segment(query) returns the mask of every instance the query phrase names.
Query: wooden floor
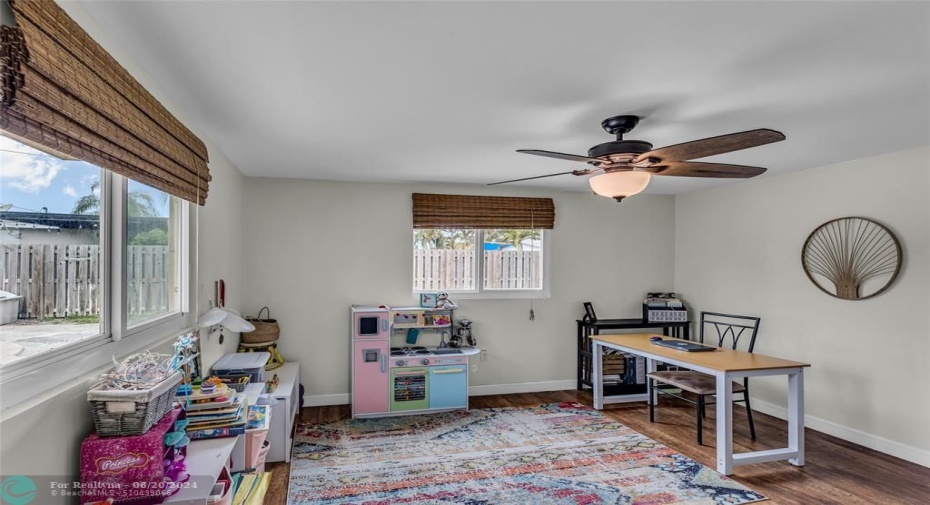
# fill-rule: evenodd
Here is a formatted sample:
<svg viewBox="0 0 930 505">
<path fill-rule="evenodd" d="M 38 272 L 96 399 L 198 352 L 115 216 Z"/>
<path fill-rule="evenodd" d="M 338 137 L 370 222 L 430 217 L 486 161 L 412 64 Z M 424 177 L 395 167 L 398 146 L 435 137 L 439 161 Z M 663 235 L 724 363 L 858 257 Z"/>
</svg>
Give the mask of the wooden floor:
<svg viewBox="0 0 930 505">
<path fill-rule="evenodd" d="M 737 467 L 733 479 L 769 497 L 772 503 L 805 505 L 820 504 L 855 505 L 930 504 L 930 469 L 917 465 L 808 429 L 806 433 L 806 466 L 794 467 L 785 462 L 764 463 Z M 664 397 L 656 411 L 656 424 L 649 423 L 647 407 L 642 403 L 609 405 L 603 412 L 609 417 L 710 467 L 715 468 L 713 408 L 708 408 L 703 447 L 695 444 L 694 406 Z M 757 441 L 750 441 L 744 411 L 738 403 L 734 415 L 734 448 L 736 452 L 785 446 L 787 438 L 787 424 L 779 419 L 754 411 Z M 470 408 L 517 407 L 547 403 L 576 401 L 586 405 L 592 405 L 590 392 L 560 391 L 550 392 L 470 397 Z M 271 487 L 264 503 L 268 505 L 286 505 L 289 463 L 269 463 L 266 468 L 273 472 Z M 309 423 L 331 422 L 350 417 L 349 405 L 303 408 L 300 422 Z"/>
</svg>

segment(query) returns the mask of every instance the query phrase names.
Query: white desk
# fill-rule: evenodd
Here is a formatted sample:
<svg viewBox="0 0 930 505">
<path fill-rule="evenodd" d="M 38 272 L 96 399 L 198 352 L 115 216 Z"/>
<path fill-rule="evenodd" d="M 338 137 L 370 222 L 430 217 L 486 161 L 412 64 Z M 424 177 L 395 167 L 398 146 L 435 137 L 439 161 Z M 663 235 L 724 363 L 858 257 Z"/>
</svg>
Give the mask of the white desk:
<svg viewBox="0 0 930 505">
<path fill-rule="evenodd" d="M 803 370 L 808 364 L 723 348 L 712 352 L 685 352 L 651 344 L 649 338 L 652 334 L 625 334 L 621 335 L 592 335 L 593 351 L 594 409 L 601 410 L 605 402 L 603 395 L 602 356 L 604 347 L 645 357 L 647 361 L 647 372 L 655 372 L 657 362 L 672 364 L 711 375 L 716 378 L 716 409 L 717 471 L 725 475 L 732 475 L 734 466 L 772 461 L 785 460 L 796 466 L 804 466 L 804 411 Z M 732 435 L 732 385 L 734 380 L 746 377 L 788 375 L 788 447 L 761 451 L 733 454 Z M 656 393 L 652 392 L 652 402 L 656 401 Z"/>
<path fill-rule="evenodd" d="M 163 503 L 191 505 L 205 505 L 216 481 L 225 468 L 229 472 L 228 464 L 231 452 L 236 442 L 236 438 L 231 437 L 190 441 L 187 449 L 186 468 L 191 477 L 176 494 L 167 498 Z"/>
</svg>

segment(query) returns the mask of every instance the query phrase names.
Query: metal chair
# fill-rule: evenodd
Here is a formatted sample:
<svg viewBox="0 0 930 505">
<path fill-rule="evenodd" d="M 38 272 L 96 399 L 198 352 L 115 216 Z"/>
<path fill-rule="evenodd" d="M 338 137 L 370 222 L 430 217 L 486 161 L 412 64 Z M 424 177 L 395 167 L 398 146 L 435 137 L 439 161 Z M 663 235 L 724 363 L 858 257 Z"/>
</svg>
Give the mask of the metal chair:
<svg viewBox="0 0 930 505">
<path fill-rule="evenodd" d="M 654 372 L 647 374 L 647 386 L 650 422 L 654 422 L 656 397 L 654 393 L 664 394 L 684 400 L 697 406 L 697 444 L 702 445 L 702 419 L 706 417 L 705 406 L 716 404 L 707 402 L 705 397 L 716 395 L 716 381 L 713 376 L 690 370 L 668 370 Z M 705 330 L 709 339 L 716 337 L 716 345 L 722 348 L 725 344 L 736 350 L 742 339 L 744 346 L 748 338 L 748 345 L 745 350 L 752 353 L 760 323 L 760 317 L 745 316 L 701 311 L 699 336 L 701 344 L 705 340 Z M 756 439 L 749 397 L 748 377 L 741 382 L 733 381 L 733 394 L 742 393 L 742 398 L 734 398 L 733 402 L 745 402 L 749 426 L 752 441 Z M 677 394 L 669 389 L 687 391 L 696 395 L 696 400 Z M 656 382 L 669 386 L 668 388 L 656 387 Z"/>
</svg>

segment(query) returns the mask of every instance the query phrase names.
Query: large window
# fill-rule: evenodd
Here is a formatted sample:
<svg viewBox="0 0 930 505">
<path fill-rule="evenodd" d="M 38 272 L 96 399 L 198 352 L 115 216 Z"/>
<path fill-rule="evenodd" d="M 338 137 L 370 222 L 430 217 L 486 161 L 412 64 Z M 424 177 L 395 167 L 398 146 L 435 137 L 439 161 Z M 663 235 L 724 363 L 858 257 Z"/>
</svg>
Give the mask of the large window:
<svg viewBox="0 0 930 505">
<path fill-rule="evenodd" d="M 523 294 L 531 298 L 544 293 L 545 282 L 544 229 L 416 229 L 413 233 L 413 286 L 415 292 L 444 291 L 452 293 L 468 293 L 518 296 Z"/>
<path fill-rule="evenodd" d="M 0 136 L 0 318 L 0 366 L 5 396 L 10 396 L 10 381 L 42 367 L 65 363 L 68 357 L 95 352 L 119 355 L 167 336 L 187 325 L 185 299 L 189 286 L 188 257 L 189 219 L 186 202 L 158 190 L 81 161 L 60 159 Z M 120 341 L 133 342 L 109 349 Z"/>
</svg>

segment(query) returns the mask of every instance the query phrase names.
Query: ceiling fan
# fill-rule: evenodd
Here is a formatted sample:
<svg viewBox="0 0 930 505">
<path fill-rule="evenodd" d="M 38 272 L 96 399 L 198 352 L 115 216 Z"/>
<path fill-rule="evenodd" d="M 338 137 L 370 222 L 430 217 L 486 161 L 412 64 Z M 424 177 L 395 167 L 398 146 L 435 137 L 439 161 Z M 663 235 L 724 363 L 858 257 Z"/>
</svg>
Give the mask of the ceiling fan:
<svg viewBox="0 0 930 505">
<path fill-rule="evenodd" d="M 589 149 L 587 156 L 577 155 L 541 150 L 518 150 L 517 152 L 591 164 L 594 168 L 583 169 L 498 182 L 488 184 L 494 185 L 569 174 L 579 176 L 596 175 L 589 180 L 592 190 L 597 194 L 613 198 L 618 202 L 645 189 L 652 175 L 719 178 L 750 178 L 764 173 L 766 168 L 731 164 L 696 162 L 691 160 L 754 147 L 785 140 L 784 133 L 769 129 L 758 129 L 707 138 L 655 149 L 651 143 L 638 140 L 624 140 L 623 135 L 631 131 L 638 123 L 640 118 L 634 115 L 621 115 L 605 119 L 601 124 L 605 131 L 616 136 L 617 140 L 596 145 Z"/>
</svg>

